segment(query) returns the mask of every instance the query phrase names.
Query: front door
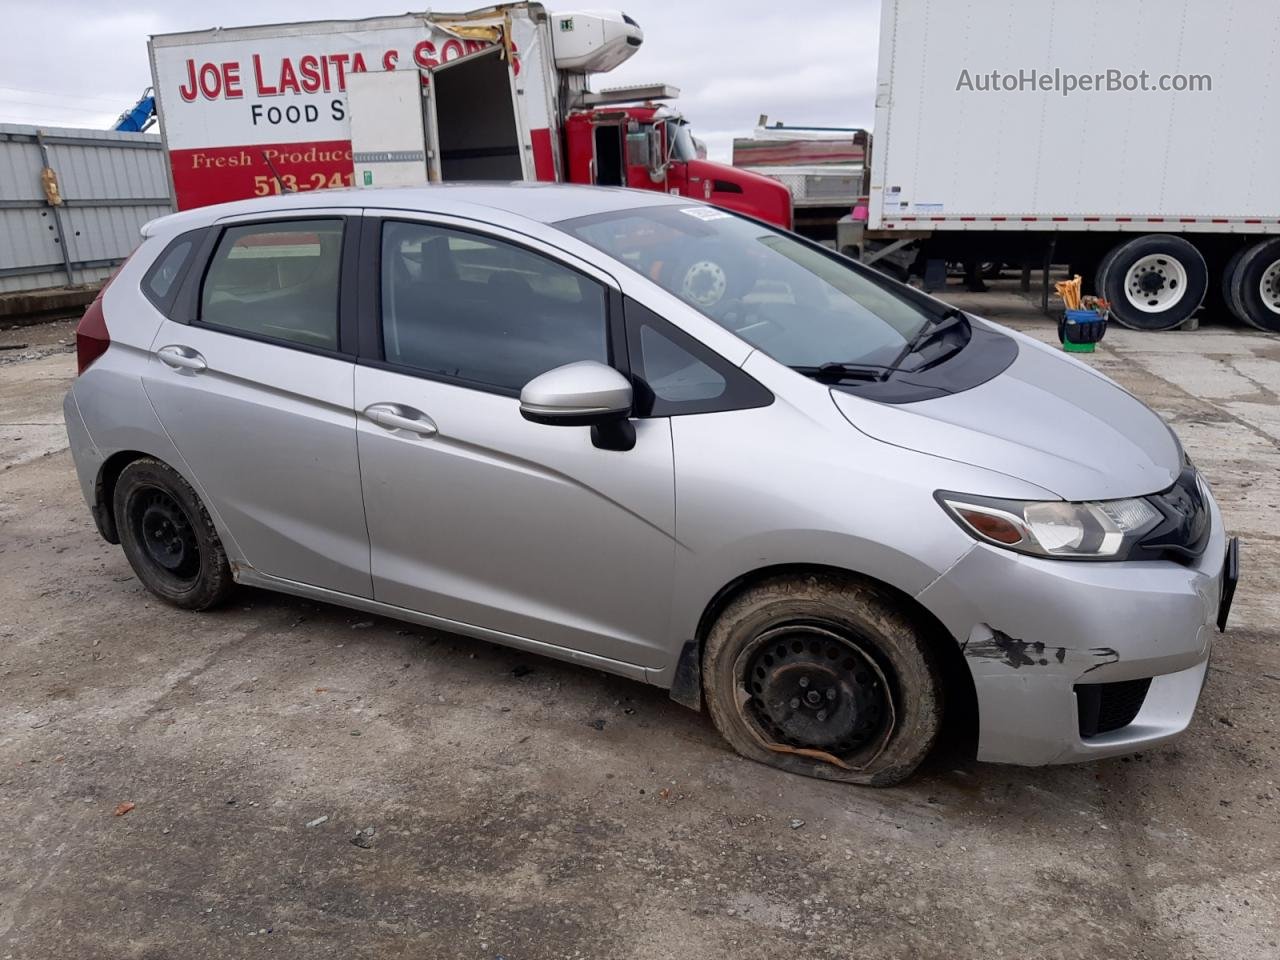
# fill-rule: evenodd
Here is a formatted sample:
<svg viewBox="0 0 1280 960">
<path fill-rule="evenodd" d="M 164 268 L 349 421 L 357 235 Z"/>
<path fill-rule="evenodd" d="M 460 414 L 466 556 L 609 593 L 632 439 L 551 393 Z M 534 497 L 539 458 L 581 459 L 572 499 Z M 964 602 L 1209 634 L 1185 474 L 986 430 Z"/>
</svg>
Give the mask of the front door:
<svg viewBox="0 0 1280 960">
<path fill-rule="evenodd" d="M 544 426 L 523 420 L 518 409 L 519 388 L 542 372 L 575 360 L 611 361 L 608 279 L 537 244 L 422 222 L 386 220 L 381 227 L 380 264 L 365 263 L 366 274 L 382 277 L 378 328 L 382 359 L 357 366 L 355 386 L 360 464 L 370 536 L 374 597 L 380 601 L 505 634 L 649 668 L 665 662 L 674 550 L 674 482 L 669 419 L 638 421 L 635 449 L 623 452 L 595 448 L 589 427 Z"/>
<path fill-rule="evenodd" d="M 247 563 L 263 574 L 359 596 L 371 596 L 366 533 L 357 458 L 355 416 L 352 404 L 354 361 L 343 350 L 339 335 L 339 279 L 347 220 L 339 214 L 302 219 L 240 223 L 224 227 L 195 297 L 190 323 L 165 319 L 154 341 L 143 385 L 154 408 L 212 509 L 219 515 Z"/>
</svg>

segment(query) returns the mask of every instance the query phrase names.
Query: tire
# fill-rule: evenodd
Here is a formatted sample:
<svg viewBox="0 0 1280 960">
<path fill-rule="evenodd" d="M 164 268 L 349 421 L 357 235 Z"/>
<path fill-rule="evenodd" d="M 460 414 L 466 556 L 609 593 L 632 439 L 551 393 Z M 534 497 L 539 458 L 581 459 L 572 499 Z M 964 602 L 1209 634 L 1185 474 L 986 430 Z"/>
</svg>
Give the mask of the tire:
<svg viewBox="0 0 1280 960">
<path fill-rule="evenodd" d="M 156 459 L 145 458 L 130 462 L 119 475 L 115 486 L 112 505 L 122 548 L 138 579 L 158 598 L 183 609 L 206 610 L 225 600 L 234 584 L 227 558 L 210 516 L 193 489 L 176 471 Z"/>
<path fill-rule="evenodd" d="M 1280 333 L 1280 237 L 1260 242 L 1246 249 L 1236 263 L 1229 283 L 1231 308 L 1243 321 L 1257 329 L 1272 333 Z"/>
<path fill-rule="evenodd" d="M 1240 248 L 1230 257 L 1222 271 L 1221 280 L 1221 294 L 1222 300 L 1229 312 L 1239 320 L 1245 323 L 1249 322 L 1240 313 L 1234 301 L 1233 290 L 1234 275 L 1239 264 L 1248 248 Z"/>
<path fill-rule="evenodd" d="M 703 688 L 711 718 L 724 739 L 743 757 L 806 776 L 872 786 L 892 786 L 910 777 L 937 740 L 943 709 L 943 687 L 937 655 L 919 628 L 888 592 L 857 578 L 825 575 L 769 578 L 731 599 L 709 632 L 703 654 Z"/>
<path fill-rule="evenodd" d="M 1096 285 L 1100 295 L 1110 303 L 1111 314 L 1121 325 L 1137 330 L 1167 330 L 1179 326 L 1191 317 L 1203 300 L 1208 287 L 1208 269 L 1202 254 L 1190 243 L 1178 235 L 1145 235 L 1123 243 L 1110 251 L 1099 266 Z"/>
</svg>

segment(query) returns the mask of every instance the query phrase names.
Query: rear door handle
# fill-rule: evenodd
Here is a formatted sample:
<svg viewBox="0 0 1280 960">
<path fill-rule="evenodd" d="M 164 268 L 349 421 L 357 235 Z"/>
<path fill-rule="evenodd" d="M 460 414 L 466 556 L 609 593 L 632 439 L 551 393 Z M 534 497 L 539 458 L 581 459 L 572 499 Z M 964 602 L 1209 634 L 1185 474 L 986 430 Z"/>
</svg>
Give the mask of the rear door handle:
<svg viewBox="0 0 1280 960">
<path fill-rule="evenodd" d="M 404 430 L 423 437 L 430 437 L 436 435 L 438 431 L 437 426 L 431 418 L 415 409 L 401 404 L 387 403 L 375 403 L 365 408 L 363 412 L 370 421 L 389 430 Z"/>
<path fill-rule="evenodd" d="M 161 361 L 172 368 L 199 372 L 207 369 L 207 363 L 199 352 L 189 347 L 177 345 L 168 345 L 157 349 L 156 354 Z"/>
</svg>

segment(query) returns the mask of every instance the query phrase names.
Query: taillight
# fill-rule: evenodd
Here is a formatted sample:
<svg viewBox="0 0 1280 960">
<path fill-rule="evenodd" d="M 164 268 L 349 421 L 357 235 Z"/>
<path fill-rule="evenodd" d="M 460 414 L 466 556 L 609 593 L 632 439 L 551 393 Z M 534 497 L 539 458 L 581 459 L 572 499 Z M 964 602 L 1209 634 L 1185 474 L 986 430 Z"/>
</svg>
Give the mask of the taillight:
<svg viewBox="0 0 1280 960">
<path fill-rule="evenodd" d="M 82 374 L 106 351 L 110 344 L 110 339 L 102 306 L 103 292 L 99 293 L 84 314 L 76 329 L 76 344 L 78 368 L 78 375 Z"/>
<path fill-rule="evenodd" d="M 110 338 L 103 309 L 103 300 L 106 291 L 130 257 L 126 257 L 106 281 L 78 324 L 76 330 L 76 340 L 78 375 L 84 374 L 88 367 L 105 353 L 110 344 Z"/>
</svg>

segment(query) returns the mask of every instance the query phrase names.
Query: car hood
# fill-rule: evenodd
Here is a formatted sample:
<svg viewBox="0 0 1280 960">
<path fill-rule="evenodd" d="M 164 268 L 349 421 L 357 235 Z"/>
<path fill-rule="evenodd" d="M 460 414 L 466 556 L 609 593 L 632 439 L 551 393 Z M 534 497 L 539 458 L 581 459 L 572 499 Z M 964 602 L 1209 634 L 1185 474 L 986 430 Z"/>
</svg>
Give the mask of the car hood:
<svg viewBox="0 0 1280 960">
<path fill-rule="evenodd" d="M 1018 335 L 1018 356 L 1005 371 L 979 386 L 944 397 L 906 404 L 877 403 L 839 390 L 831 391 L 838 408 L 857 429 L 882 442 L 1000 472 L 1033 483 L 1069 501 L 1140 496 L 1168 488 L 1181 470 L 1181 450 L 1176 438 L 1156 413 L 1108 378 L 1027 338 Z M 981 490 L 957 491 L 981 495 Z"/>
</svg>

